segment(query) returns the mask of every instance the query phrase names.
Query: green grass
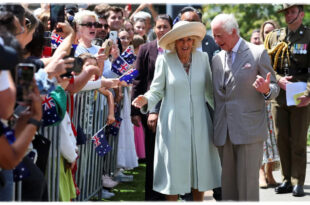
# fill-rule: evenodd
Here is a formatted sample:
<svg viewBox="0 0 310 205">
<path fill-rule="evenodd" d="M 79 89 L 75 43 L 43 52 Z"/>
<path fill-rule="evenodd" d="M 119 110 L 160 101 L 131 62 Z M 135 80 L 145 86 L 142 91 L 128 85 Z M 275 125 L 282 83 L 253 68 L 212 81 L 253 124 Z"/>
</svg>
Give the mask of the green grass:
<svg viewBox="0 0 310 205">
<path fill-rule="evenodd" d="M 133 181 L 131 182 L 122 182 L 120 183 L 115 187 L 111 190 L 115 195 L 115 196 L 109 199 L 102 199 L 102 201 L 144 201 L 144 197 L 145 171 L 146 166 L 144 163 L 140 163 L 138 167 L 132 170 L 126 171 L 125 170 L 124 174 L 129 175 L 133 175 L 134 177 Z"/>
</svg>

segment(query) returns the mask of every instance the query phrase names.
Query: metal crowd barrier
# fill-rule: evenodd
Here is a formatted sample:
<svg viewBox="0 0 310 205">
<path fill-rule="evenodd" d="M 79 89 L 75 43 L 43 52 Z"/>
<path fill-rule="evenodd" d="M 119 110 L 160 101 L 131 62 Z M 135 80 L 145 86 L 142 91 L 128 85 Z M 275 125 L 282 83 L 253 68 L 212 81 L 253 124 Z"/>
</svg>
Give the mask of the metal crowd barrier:
<svg viewBox="0 0 310 205">
<path fill-rule="evenodd" d="M 79 151 L 77 163 L 77 169 L 75 179 L 80 192 L 75 201 L 87 201 L 94 196 L 101 200 L 102 180 L 102 175 L 107 174 L 111 176 L 116 170 L 117 149 L 118 137 L 107 136 L 108 143 L 113 149 L 103 157 L 99 156 L 96 152 L 91 137 L 105 125 L 108 113 L 107 98 L 96 91 L 83 91 L 78 93 L 74 97 L 75 101 L 74 112 L 72 121 L 76 128 L 81 127 L 87 138 L 86 144 L 79 145 Z M 51 127 L 43 128 L 40 130 L 40 134 L 49 139 L 51 143 L 47 165 L 47 171 L 45 174 L 48 186 L 48 201 L 59 201 L 59 190 L 60 156 L 60 147 L 59 126 L 53 126 Z M 22 182 L 19 182 L 14 185 L 13 198 L 17 201 L 21 201 L 21 186 Z M 68 97 L 70 105 L 70 99 Z"/>
</svg>

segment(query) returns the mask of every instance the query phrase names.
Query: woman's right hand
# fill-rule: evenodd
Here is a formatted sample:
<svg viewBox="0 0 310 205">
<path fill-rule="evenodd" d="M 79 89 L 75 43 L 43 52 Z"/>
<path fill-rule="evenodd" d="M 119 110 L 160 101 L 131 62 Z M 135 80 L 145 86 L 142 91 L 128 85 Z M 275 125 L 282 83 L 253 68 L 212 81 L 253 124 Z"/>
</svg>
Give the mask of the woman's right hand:
<svg viewBox="0 0 310 205">
<path fill-rule="evenodd" d="M 42 108 L 42 102 L 39 91 L 36 85 L 34 84 L 33 94 L 32 92 L 30 95 L 32 104 L 31 105 L 31 117 L 35 119 L 36 120 L 40 121 L 42 117 L 43 113 Z"/>
<path fill-rule="evenodd" d="M 39 91 L 35 83 L 35 81 L 33 81 L 34 85 L 33 92 L 29 94 L 29 99 L 31 99 L 31 102 L 30 109 L 27 109 L 21 113 L 19 118 L 17 120 L 14 128 L 16 137 L 19 137 L 22 132 L 25 128 L 29 119 L 32 118 L 36 120 L 40 121 L 42 117 L 42 102 Z"/>
<path fill-rule="evenodd" d="M 138 97 L 133 100 L 132 105 L 138 108 L 140 108 L 147 104 L 148 102 L 147 98 L 142 95 L 139 95 Z"/>
</svg>

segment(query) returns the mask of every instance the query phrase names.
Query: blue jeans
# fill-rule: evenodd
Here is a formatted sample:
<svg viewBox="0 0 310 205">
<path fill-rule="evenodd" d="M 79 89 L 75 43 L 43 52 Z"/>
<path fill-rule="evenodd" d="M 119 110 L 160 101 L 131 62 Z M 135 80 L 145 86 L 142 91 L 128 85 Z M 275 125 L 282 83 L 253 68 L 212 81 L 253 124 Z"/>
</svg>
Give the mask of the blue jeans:
<svg viewBox="0 0 310 205">
<path fill-rule="evenodd" d="M 12 201 L 13 193 L 13 170 L 3 170 L 1 171 L 5 180 L 5 186 L 0 186 L 0 201 Z"/>
</svg>

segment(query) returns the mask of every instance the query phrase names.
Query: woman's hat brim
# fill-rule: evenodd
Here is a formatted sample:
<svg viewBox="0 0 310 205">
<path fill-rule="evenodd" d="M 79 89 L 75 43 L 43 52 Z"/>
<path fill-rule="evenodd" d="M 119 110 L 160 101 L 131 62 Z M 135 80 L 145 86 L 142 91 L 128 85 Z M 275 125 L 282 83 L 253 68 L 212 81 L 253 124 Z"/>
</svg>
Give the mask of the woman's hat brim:
<svg viewBox="0 0 310 205">
<path fill-rule="evenodd" d="M 166 33 L 159 41 L 159 46 L 164 49 L 170 50 L 169 45 L 179 39 L 187 37 L 194 36 L 200 41 L 205 37 L 206 33 L 206 29 L 204 25 L 200 22 L 179 21 L 174 25 L 173 29 Z"/>
</svg>

